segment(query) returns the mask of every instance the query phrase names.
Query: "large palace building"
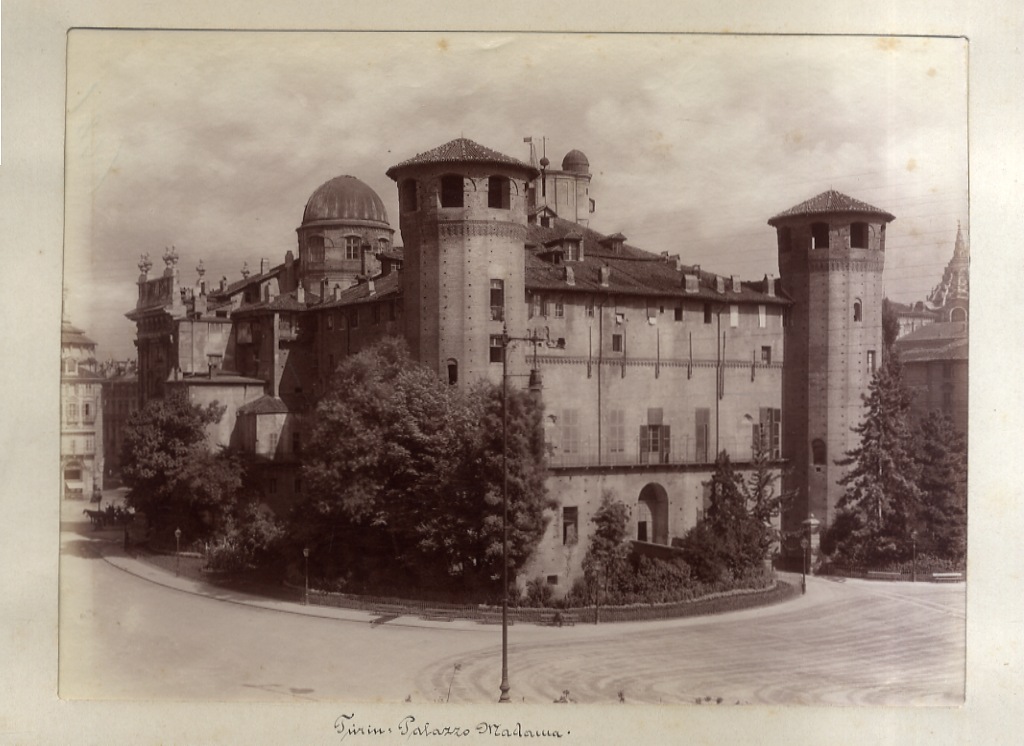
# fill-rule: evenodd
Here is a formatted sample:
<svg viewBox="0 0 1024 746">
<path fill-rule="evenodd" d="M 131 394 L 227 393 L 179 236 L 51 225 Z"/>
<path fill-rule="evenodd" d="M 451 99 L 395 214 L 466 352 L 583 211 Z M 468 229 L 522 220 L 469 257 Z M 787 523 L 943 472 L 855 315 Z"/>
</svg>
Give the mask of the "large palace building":
<svg viewBox="0 0 1024 746">
<path fill-rule="evenodd" d="M 143 256 L 137 307 L 127 315 L 137 324 L 140 405 L 178 387 L 198 404 L 216 400 L 229 407 L 222 421 L 210 429 L 211 442 L 249 450 L 262 465 L 265 500 L 280 510 L 301 494 L 302 444 L 308 418 L 340 360 L 391 334 L 405 337 L 414 356 L 453 386 L 502 378 L 502 330 L 514 338 L 539 337 L 543 343 L 513 342 L 508 357 L 510 386 L 539 382 L 550 449 L 548 490 L 560 503 L 525 574 L 544 577 L 562 593 L 579 570 L 595 512 L 606 490 L 631 508 L 633 538 L 641 545 L 669 545 L 702 519 L 715 455 L 725 449 L 740 469 L 749 468 L 755 443 L 764 442 L 795 496 L 782 527 L 796 531 L 811 513 L 825 524 L 832 520 L 839 493 L 837 458 L 854 445 L 851 429 L 861 418 L 862 397 L 882 354 L 882 281 L 886 227 L 893 215 L 832 190 L 774 216 L 781 276 L 750 279 L 713 274 L 676 256 L 643 252 L 618 232 L 607 236 L 591 229 L 590 163 L 578 149 L 567 153 L 558 171 L 543 160 L 526 163 L 460 138 L 388 168 L 399 192 L 400 249 L 379 196 L 353 176 L 339 176 L 316 189 L 305 207 L 296 250 L 275 266 L 266 260 L 236 281 L 207 282 L 200 261 L 193 283 L 181 280 L 175 251 L 164 252 L 164 272 L 151 278 L 152 263 Z"/>
</svg>

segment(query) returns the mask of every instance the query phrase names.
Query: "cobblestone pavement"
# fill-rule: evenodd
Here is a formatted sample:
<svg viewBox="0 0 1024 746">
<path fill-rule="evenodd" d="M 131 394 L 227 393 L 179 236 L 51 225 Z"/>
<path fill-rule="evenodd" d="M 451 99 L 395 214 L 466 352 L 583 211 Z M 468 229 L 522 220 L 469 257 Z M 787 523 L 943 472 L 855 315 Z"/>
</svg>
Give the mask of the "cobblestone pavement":
<svg viewBox="0 0 1024 746">
<path fill-rule="evenodd" d="M 114 536 L 91 531 L 69 512 L 62 523 L 60 638 L 60 696 L 72 699 L 146 699 L 256 701 L 492 702 L 497 699 L 500 676 L 500 626 L 463 621 L 432 622 L 404 616 L 383 624 L 369 624 L 377 617 L 360 611 L 313 607 L 212 588 L 125 556 Z M 781 605 L 693 619 L 551 628 L 523 624 L 510 627 L 509 667 L 513 701 L 549 704 L 568 690 L 570 699 L 584 703 L 628 702 L 659 703 L 823 704 L 956 705 L 964 701 L 965 589 L 961 584 L 839 582 L 811 577 L 807 595 Z"/>
</svg>

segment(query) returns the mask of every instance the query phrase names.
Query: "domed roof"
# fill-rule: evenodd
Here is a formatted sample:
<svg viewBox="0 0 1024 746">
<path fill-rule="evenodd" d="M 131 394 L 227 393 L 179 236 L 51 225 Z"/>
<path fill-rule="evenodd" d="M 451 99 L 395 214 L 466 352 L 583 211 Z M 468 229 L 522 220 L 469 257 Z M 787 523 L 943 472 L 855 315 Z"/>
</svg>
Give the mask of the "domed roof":
<svg viewBox="0 0 1024 746">
<path fill-rule="evenodd" d="M 562 163 L 562 170 L 565 171 L 581 173 L 589 173 L 589 161 L 584 153 L 577 149 L 573 149 L 564 156 Z"/>
<path fill-rule="evenodd" d="M 373 189 L 355 177 L 348 175 L 342 175 L 329 180 L 314 191 L 305 207 L 302 224 L 324 221 L 362 221 L 388 225 L 388 219 L 383 202 Z"/>
</svg>

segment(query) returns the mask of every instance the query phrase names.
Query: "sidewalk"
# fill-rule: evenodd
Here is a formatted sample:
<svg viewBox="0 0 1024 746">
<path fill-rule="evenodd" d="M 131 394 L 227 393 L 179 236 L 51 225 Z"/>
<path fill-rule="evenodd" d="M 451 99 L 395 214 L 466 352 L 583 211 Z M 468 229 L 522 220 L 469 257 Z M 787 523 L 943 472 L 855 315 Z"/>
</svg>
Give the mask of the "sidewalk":
<svg viewBox="0 0 1024 746">
<path fill-rule="evenodd" d="M 97 540 L 99 555 L 109 564 L 123 571 L 142 579 L 171 589 L 220 601 L 280 612 L 357 623 L 367 624 L 377 619 L 382 615 L 360 610 L 325 606 L 280 600 L 223 588 L 210 584 L 179 576 L 125 553 L 119 542 L 111 540 Z M 482 626 L 471 620 L 454 620 L 450 622 L 431 621 L 408 615 L 387 621 L 388 626 L 414 627 L 444 629 L 464 629 L 479 630 Z"/>
</svg>

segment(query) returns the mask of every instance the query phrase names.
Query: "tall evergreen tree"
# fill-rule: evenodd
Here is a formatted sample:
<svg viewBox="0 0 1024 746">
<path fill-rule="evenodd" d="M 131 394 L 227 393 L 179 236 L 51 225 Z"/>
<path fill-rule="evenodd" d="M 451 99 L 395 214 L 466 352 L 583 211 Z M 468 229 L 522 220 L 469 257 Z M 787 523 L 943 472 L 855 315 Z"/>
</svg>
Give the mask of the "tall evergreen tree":
<svg viewBox="0 0 1024 746">
<path fill-rule="evenodd" d="M 852 467 L 840 481 L 847 489 L 838 503 L 838 513 L 832 538 L 843 560 L 856 564 L 871 565 L 899 559 L 910 554 L 910 535 L 920 500 L 918 477 L 920 470 L 915 459 L 915 438 L 910 421 L 911 395 L 903 384 L 901 362 L 896 354 L 889 356 L 876 373 L 864 398 L 865 412 L 863 420 L 852 429 L 860 436 L 860 444 L 836 464 Z"/>
<path fill-rule="evenodd" d="M 966 548 L 967 458 L 966 438 L 957 429 L 951 417 L 945 413 L 933 411 L 920 422 L 916 458 L 921 471 L 919 482 L 921 498 L 916 524 L 919 550 L 959 562 L 964 559 Z"/>
</svg>

